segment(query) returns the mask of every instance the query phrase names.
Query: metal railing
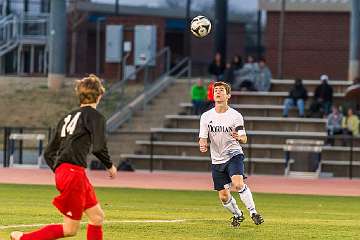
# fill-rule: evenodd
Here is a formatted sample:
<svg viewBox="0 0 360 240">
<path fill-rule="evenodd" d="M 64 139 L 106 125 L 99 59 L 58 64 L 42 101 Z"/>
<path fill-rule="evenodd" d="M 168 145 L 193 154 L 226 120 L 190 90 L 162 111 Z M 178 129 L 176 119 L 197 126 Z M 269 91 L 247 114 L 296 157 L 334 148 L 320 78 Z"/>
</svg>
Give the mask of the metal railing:
<svg viewBox="0 0 360 240">
<path fill-rule="evenodd" d="M 49 34 L 49 14 L 43 14 L 39 15 L 21 15 L 19 19 L 20 23 L 20 41 L 24 43 L 31 44 L 46 44 Z"/>
<path fill-rule="evenodd" d="M 315 137 L 311 140 L 318 141 L 322 141 L 326 143 L 330 140 L 336 141 L 338 144 L 329 146 L 328 144 L 321 146 L 323 152 L 324 148 L 334 146 L 341 146 L 345 148 L 348 154 L 348 160 L 340 160 L 340 162 L 344 162 L 343 166 L 347 168 L 347 176 L 351 180 L 354 176 L 354 161 L 360 159 L 354 159 L 354 155 L 356 154 L 355 149 L 355 142 L 357 142 L 357 146 L 360 146 L 360 136 L 346 135 L 336 135 L 332 136 L 327 136 L 327 138 L 319 138 Z M 247 150 L 246 153 L 248 161 L 248 169 L 247 169 L 249 176 L 253 172 L 252 167 L 252 162 L 253 148 L 252 144 L 254 144 L 252 141 L 252 134 L 248 132 L 247 134 L 248 136 Z M 285 172 L 289 162 L 288 156 L 286 151 L 284 151 L 284 158 Z M 295 139 L 299 141 L 303 140 L 308 137 L 304 136 L 302 137 L 296 136 L 292 136 L 291 139 Z M 321 159 L 315 159 L 318 161 L 319 167 L 318 171 L 321 173 L 322 169 L 321 164 L 322 164 Z M 279 135 L 276 137 L 288 137 L 288 135 Z M 331 162 L 334 160 L 335 164 L 336 160 L 332 159 L 331 161 L 324 160 L 322 161 Z"/>
<path fill-rule="evenodd" d="M 186 73 L 190 76 L 191 72 L 191 62 L 189 58 L 185 58 L 170 70 L 166 72 L 160 77 L 149 85 L 145 84 L 144 91 L 139 94 L 130 102 L 118 111 L 111 115 L 107 122 L 107 131 L 110 133 L 114 131 L 118 128 L 129 119 L 133 116 L 134 112 L 141 109 L 145 109 L 148 102 L 150 101 L 170 85 L 177 78 L 182 75 Z M 170 75 L 176 72 L 175 76 Z"/>
<path fill-rule="evenodd" d="M 52 129 L 48 128 L 37 128 L 15 127 L 0 127 L 0 162 L 3 167 L 9 167 L 10 163 L 11 148 L 10 139 L 10 134 L 19 133 L 23 134 L 27 133 L 36 134 L 43 134 L 47 137 L 46 143 L 51 137 Z M 355 154 L 354 147 L 356 141 L 358 147 L 359 143 L 360 137 L 348 136 L 332 136 L 339 144 L 342 140 L 346 142 L 346 147 L 348 150 L 348 161 L 342 160 L 347 163 L 340 166 L 347 170 L 346 176 L 351 179 L 359 175 L 354 172 L 356 166 L 358 166 L 359 160 L 354 158 Z M 156 159 L 154 157 L 156 150 L 156 144 L 153 143 L 157 141 L 157 133 L 150 131 L 124 131 L 123 130 L 115 132 L 125 137 L 129 135 L 136 135 L 140 137 L 137 139 L 148 139 L 150 142 L 149 149 L 146 153 L 149 155 L 148 164 L 148 169 L 152 172 L 155 168 L 155 163 Z M 16 148 L 18 152 L 16 155 L 19 163 L 27 162 L 26 158 L 23 154 L 24 150 L 31 151 L 36 155 L 37 153 L 37 149 L 35 145 L 31 145 L 27 142 L 18 141 Z M 253 161 L 252 160 L 253 156 L 252 152 L 254 151 L 251 140 L 253 135 L 249 133 L 248 136 L 250 141 L 246 145 L 246 152 L 245 150 L 247 161 L 247 174 L 251 175 L 253 173 L 252 166 Z M 284 159 L 284 165 L 285 163 L 285 157 Z"/>
<path fill-rule="evenodd" d="M 99 109 L 107 118 L 107 128 L 108 132 L 112 132 L 120 126 L 130 118 L 134 112 L 142 108 L 145 109 L 147 103 L 157 95 L 178 77 L 186 73 L 190 76 L 191 74 L 191 62 L 189 58 L 183 58 L 180 62 L 170 69 L 171 52 L 169 47 L 165 47 L 154 56 L 148 59 L 145 63 L 130 74 L 129 74 L 120 81 L 112 85 L 110 88 L 105 94 L 100 104 Z M 156 61 L 156 66 L 150 66 L 150 63 Z M 126 55 L 123 60 L 124 62 L 128 56 Z M 123 62 L 123 68 L 126 65 Z"/>
<path fill-rule="evenodd" d="M 19 46 L 19 44 L 39 44 L 46 45 L 49 34 L 49 14 L 33 15 L 29 15 L 25 14 L 19 15 L 10 14 L 0 19 L 0 57 Z"/>
<path fill-rule="evenodd" d="M 52 128 L 39 128 L 17 127 L 0 127 L 0 134 L 3 136 L 0 136 L 0 153 L 2 149 L 2 153 L 0 157 L 0 161 L 3 167 L 10 167 L 10 160 L 11 154 L 14 154 L 14 150 L 16 147 L 16 155 L 18 163 L 22 164 L 27 161 L 26 156 L 23 155 L 25 150 L 31 153 L 37 154 L 38 147 L 36 141 L 32 142 L 27 141 L 26 143 L 21 140 L 17 141 L 16 146 L 11 142 L 10 136 L 18 133 L 21 134 L 44 134 L 46 137 L 46 143 L 51 138 Z"/>
<path fill-rule="evenodd" d="M 0 20 L 0 56 L 2 56 L 13 49 L 18 45 L 19 41 L 19 31 L 18 27 L 19 23 L 18 19 L 16 15 L 10 14 Z"/>
<path fill-rule="evenodd" d="M 161 50 L 154 56 L 146 61 L 143 65 L 139 67 L 129 74 L 124 78 L 117 82 L 111 85 L 107 90 L 101 101 L 99 107 L 99 109 L 108 119 L 121 109 L 136 98 L 136 97 L 148 89 L 151 84 L 153 84 L 165 74 L 170 67 L 170 49 L 167 47 Z M 158 64 L 154 67 L 148 64 L 154 61 Z M 124 56 L 123 62 L 125 61 L 127 56 Z"/>
<path fill-rule="evenodd" d="M 159 152 L 158 147 L 164 147 L 161 145 L 159 145 L 155 142 L 159 141 L 157 132 L 149 131 L 135 131 L 119 130 L 114 134 L 121 136 L 123 140 L 128 136 L 137 136 L 137 140 L 145 140 L 149 141 L 149 142 L 146 148 L 137 148 L 135 151 L 137 154 L 149 156 L 140 161 L 139 165 L 135 164 L 138 162 L 128 162 L 134 164 L 135 169 L 147 169 L 151 172 L 155 170 L 166 170 L 168 169 L 159 168 L 159 162 L 168 161 L 155 158 L 160 155 L 162 155 L 156 152 Z M 337 176 L 335 177 L 347 177 L 351 179 L 359 176 L 356 171 L 357 167 L 355 167 L 358 162 L 353 159 L 355 155 L 354 149 L 350 146 L 348 149 L 348 164 L 339 166 L 344 170 L 345 175 Z M 251 141 L 253 134 L 248 134 L 249 139 L 248 143 L 243 146 L 246 147 L 246 151 L 244 151 L 246 158 L 246 175 L 252 175 L 255 171 L 254 167 L 257 162 L 253 160 L 255 159 L 253 152 L 255 148 Z M 360 138 L 348 136 L 349 137 L 345 137 L 348 141 L 353 141 Z M 209 157 L 209 161 L 205 161 L 204 168 L 203 170 L 206 171 L 206 164 L 210 162 L 210 155 Z M 286 163 L 286 152 L 284 152 L 284 168 Z M 338 141 L 343 140 L 343 137 L 337 136 Z M 193 142 L 196 144 L 197 134 Z M 127 160 L 127 158 L 123 156 L 122 161 Z M 187 157 L 187 154 L 183 155 Z M 177 170 L 181 170 L 180 168 Z"/>
</svg>

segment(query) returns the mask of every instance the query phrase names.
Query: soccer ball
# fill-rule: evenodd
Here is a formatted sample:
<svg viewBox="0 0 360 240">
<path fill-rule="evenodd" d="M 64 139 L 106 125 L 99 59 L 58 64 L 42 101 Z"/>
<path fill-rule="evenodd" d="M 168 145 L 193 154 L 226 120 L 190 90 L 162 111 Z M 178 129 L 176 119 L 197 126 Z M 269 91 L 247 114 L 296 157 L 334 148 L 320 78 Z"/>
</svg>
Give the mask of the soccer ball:
<svg viewBox="0 0 360 240">
<path fill-rule="evenodd" d="M 191 22 L 191 31 L 195 36 L 200 38 L 203 37 L 204 37 L 210 33 L 211 29 L 211 23 L 209 19 L 204 16 L 198 16 L 194 18 L 193 18 Z"/>
</svg>

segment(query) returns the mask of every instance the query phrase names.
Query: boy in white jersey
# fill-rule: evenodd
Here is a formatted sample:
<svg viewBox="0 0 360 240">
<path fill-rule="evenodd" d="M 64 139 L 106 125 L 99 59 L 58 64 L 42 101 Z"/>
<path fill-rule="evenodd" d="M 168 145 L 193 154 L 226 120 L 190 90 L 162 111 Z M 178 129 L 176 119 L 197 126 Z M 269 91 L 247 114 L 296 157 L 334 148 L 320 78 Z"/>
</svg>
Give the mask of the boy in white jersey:
<svg viewBox="0 0 360 240">
<path fill-rule="evenodd" d="M 241 200 L 249 211 L 252 219 L 256 225 L 263 223 L 264 221 L 261 215 L 257 213 L 250 189 L 244 182 L 244 163 L 243 165 L 244 155 L 240 143 L 247 143 L 247 138 L 242 115 L 228 105 L 231 89 L 229 85 L 223 82 L 216 82 L 214 85 L 214 95 L 215 107 L 202 114 L 200 121 L 200 126 L 199 141 L 200 151 L 204 153 L 208 150 L 208 135 L 210 139 L 210 145 L 212 164 L 212 174 L 214 185 L 214 189 L 218 191 L 219 197 L 224 207 L 230 211 L 233 215 L 231 225 L 235 227 L 240 226 L 240 223 L 245 219 L 243 213 L 237 205 L 235 198 L 233 198 L 230 192 L 231 184 L 239 194 Z"/>
</svg>

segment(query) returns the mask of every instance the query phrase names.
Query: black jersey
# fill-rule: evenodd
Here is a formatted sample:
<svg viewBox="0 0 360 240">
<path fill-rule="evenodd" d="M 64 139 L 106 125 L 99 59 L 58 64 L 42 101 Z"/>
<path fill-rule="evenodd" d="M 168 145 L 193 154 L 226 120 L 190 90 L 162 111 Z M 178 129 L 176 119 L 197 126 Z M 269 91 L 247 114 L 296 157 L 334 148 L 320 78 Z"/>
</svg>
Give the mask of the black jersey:
<svg viewBox="0 0 360 240">
<path fill-rule="evenodd" d="M 69 163 L 87 168 L 87 163 L 86 159 L 88 154 L 91 152 L 104 164 L 107 169 L 111 168 L 112 166 L 106 143 L 105 128 L 105 118 L 95 109 L 89 106 L 85 106 L 73 111 L 63 117 L 59 122 L 56 128 L 56 131 L 49 143 L 45 151 L 44 156 L 46 162 L 53 171 L 62 163 Z"/>
</svg>

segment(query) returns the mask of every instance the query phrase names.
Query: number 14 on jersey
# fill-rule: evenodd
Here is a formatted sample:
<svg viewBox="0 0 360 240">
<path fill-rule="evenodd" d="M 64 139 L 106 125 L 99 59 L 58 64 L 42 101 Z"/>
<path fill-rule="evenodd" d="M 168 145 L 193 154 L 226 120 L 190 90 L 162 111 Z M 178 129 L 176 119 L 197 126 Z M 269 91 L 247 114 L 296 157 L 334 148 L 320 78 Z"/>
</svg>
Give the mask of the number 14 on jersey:
<svg viewBox="0 0 360 240">
<path fill-rule="evenodd" d="M 75 130 L 77 122 L 81 114 L 81 112 L 77 112 L 73 118 L 71 117 L 73 116 L 69 115 L 65 118 L 64 119 L 64 125 L 63 125 L 61 133 L 61 137 L 66 137 L 67 133 L 68 134 L 72 135 Z"/>
</svg>

